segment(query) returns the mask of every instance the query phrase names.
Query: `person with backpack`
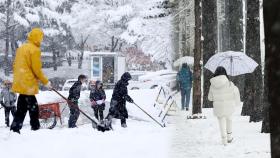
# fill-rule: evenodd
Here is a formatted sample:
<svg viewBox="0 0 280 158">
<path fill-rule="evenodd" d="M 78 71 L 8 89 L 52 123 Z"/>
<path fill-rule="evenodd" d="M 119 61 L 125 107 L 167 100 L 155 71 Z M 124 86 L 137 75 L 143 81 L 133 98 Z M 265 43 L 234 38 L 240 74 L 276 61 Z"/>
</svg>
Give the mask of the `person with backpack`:
<svg viewBox="0 0 280 158">
<path fill-rule="evenodd" d="M 16 107 L 15 104 L 17 99 L 17 95 L 13 92 L 12 93 L 11 87 L 12 83 L 10 81 L 6 80 L 5 82 L 4 80 L 4 86 L 0 94 L 0 100 L 1 104 L 4 108 L 5 114 L 5 123 L 8 128 L 10 125 L 10 119 L 9 121 L 10 113 L 11 113 L 14 118 L 14 116 L 16 111 Z"/>
<path fill-rule="evenodd" d="M 76 124 L 77 121 L 79 117 L 80 113 L 78 103 L 78 99 L 79 101 L 81 89 L 83 84 L 87 82 L 87 77 L 84 75 L 79 75 L 78 79 L 79 80 L 75 82 L 70 89 L 69 92 L 68 100 L 72 102 L 74 104 L 69 104 L 70 114 L 68 122 L 68 126 L 69 128 L 73 128 L 77 127 Z"/>
<path fill-rule="evenodd" d="M 182 66 L 181 70 L 178 73 L 176 78 L 180 88 L 181 94 L 181 104 L 182 110 L 187 110 L 188 112 L 189 108 L 190 97 L 192 86 L 192 72 L 191 72 L 189 67 L 185 62 Z"/>
<path fill-rule="evenodd" d="M 218 67 L 215 72 L 213 78 L 211 78 L 210 83 L 211 83 L 209 91 L 208 98 L 209 101 L 213 101 L 213 110 L 214 114 L 218 119 L 220 130 L 223 145 L 227 145 L 227 143 L 231 143 L 233 141 L 232 132 L 232 116 L 234 112 L 236 106 L 241 105 L 239 89 L 234 85 L 234 83 L 229 80 L 228 77 L 227 73 L 224 67 Z"/>
<path fill-rule="evenodd" d="M 102 122 L 104 118 L 103 113 L 103 112 L 105 109 L 105 105 L 106 95 L 103 89 L 103 84 L 102 82 L 98 80 L 95 84 L 95 88 L 92 89 L 90 93 L 90 97 L 91 105 L 94 111 L 95 118 Z"/>
</svg>

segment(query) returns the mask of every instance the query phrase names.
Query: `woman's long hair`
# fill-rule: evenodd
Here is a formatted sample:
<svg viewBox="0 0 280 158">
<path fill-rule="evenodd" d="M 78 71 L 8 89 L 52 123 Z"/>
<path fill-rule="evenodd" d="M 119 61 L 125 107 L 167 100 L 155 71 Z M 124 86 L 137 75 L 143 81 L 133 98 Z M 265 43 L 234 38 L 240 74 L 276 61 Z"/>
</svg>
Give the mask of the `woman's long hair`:
<svg viewBox="0 0 280 158">
<path fill-rule="evenodd" d="M 225 75 L 228 79 L 229 77 L 228 76 L 225 68 L 221 66 L 220 66 L 216 68 L 214 75 L 214 77 L 222 75 Z"/>
</svg>

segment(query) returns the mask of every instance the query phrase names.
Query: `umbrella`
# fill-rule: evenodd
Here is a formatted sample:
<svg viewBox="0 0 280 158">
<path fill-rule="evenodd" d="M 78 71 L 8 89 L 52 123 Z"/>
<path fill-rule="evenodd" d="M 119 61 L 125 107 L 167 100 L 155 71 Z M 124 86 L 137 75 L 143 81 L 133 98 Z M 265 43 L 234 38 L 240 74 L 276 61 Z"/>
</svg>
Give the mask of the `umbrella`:
<svg viewBox="0 0 280 158">
<path fill-rule="evenodd" d="M 246 54 L 242 52 L 226 51 L 228 52 L 224 52 L 218 53 L 212 56 L 207 62 L 204 67 L 214 73 L 217 67 L 221 66 L 225 68 L 229 76 L 237 76 L 242 74 L 251 73 L 253 72 L 258 65 L 255 61 L 246 55 Z"/>
<path fill-rule="evenodd" d="M 189 65 L 193 65 L 194 61 L 194 58 L 190 56 L 185 56 L 183 57 L 182 57 L 176 60 L 173 65 L 176 67 L 180 67 L 182 64 L 187 63 Z"/>
</svg>

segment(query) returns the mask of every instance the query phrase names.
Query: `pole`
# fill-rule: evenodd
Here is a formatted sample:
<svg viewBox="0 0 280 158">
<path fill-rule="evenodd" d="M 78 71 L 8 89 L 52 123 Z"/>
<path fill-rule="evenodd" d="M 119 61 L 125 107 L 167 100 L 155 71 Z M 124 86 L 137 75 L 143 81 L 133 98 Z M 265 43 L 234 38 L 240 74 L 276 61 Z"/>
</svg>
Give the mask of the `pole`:
<svg viewBox="0 0 280 158">
<path fill-rule="evenodd" d="M 156 102 L 157 102 L 161 92 L 163 88 L 161 87 L 156 99 Z M 156 104 L 155 102 L 154 106 L 155 108 Z"/>
<path fill-rule="evenodd" d="M 143 112 L 148 116 L 155 122 L 163 128 L 165 127 L 165 124 L 162 125 L 162 124 L 155 119 L 149 114 L 139 106 L 135 103 L 134 102 L 132 103 L 136 106 Z"/>
</svg>

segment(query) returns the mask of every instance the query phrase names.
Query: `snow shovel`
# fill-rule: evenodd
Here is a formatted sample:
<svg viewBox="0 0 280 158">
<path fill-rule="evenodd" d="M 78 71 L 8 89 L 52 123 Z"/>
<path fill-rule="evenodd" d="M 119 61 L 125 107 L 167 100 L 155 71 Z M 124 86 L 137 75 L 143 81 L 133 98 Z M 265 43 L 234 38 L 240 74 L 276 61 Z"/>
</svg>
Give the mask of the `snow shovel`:
<svg viewBox="0 0 280 158">
<path fill-rule="evenodd" d="M 159 122 L 149 114 L 147 112 L 134 102 L 132 103 L 136 106 L 143 112 L 148 116 L 155 122 L 163 128 L 166 127 L 164 123 L 163 124 Z"/>
<path fill-rule="evenodd" d="M 89 119 L 92 123 L 93 128 L 95 128 L 99 131 L 106 132 L 104 131 L 108 131 L 112 129 L 110 124 L 107 123 L 103 124 L 99 123 L 99 121 L 92 118 L 84 112 L 75 104 L 60 93 L 55 89 L 53 88 L 51 89 L 55 92 L 67 102 L 70 106 L 75 108 L 81 112 L 85 117 Z"/>
</svg>

